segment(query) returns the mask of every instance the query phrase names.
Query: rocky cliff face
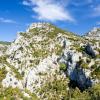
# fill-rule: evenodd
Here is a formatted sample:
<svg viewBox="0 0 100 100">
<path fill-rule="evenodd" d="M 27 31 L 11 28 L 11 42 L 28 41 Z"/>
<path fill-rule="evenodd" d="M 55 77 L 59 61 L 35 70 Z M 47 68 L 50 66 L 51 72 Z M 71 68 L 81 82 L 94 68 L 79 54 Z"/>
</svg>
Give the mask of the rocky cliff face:
<svg viewBox="0 0 100 100">
<path fill-rule="evenodd" d="M 6 51 L 5 55 L 2 55 L 0 61 L 0 70 L 5 69 L 5 75 L 2 79 L 0 83 L 3 87 L 4 88 L 12 87 L 15 88 L 19 88 L 26 97 L 30 100 L 32 96 L 26 90 L 31 91 L 29 92 L 34 93 L 42 100 L 49 100 L 49 97 L 45 94 L 47 93 L 51 94 L 53 93 L 49 91 L 45 92 L 41 92 L 45 85 L 52 84 L 50 83 L 54 80 L 61 82 L 63 81 L 64 82 L 59 85 L 67 83 L 66 84 L 67 88 L 66 92 L 67 91 L 71 88 L 70 87 L 74 88 L 77 87 L 82 91 L 90 87 L 95 84 L 100 83 L 100 41 L 98 40 L 95 41 L 90 39 L 92 35 L 88 35 L 89 40 L 85 37 L 80 37 L 73 34 L 74 33 L 64 31 L 48 23 L 34 23 L 30 25 L 30 27 L 25 31 L 27 32 L 22 32 L 18 33 L 18 35 L 15 41 L 10 45 Z M 62 99 L 61 99 L 63 95 L 59 94 L 58 100 L 64 100 Z M 54 100 L 55 99 L 50 99 L 50 100 Z"/>
</svg>

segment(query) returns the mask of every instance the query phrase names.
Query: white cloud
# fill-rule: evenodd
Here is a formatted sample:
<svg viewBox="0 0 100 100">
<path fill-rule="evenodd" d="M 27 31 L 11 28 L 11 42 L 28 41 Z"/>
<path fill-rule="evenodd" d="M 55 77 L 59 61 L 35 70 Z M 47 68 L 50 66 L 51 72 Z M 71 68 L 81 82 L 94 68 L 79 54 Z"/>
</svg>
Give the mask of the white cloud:
<svg viewBox="0 0 100 100">
<path fill-rule="evenodd" d="M 15 24 L 16 22 L 15 21 L 10 19 L 6 19 L 1 17 L 0 20 L 0 22 L 5 23 L 10 23 Z"/>
<path fill-rule="evenodd" d="M 96 16 L 100 16 L 100 5 L 96 6 L 93 10 L 93 14 L 91 15 Z"/>
<path fill-rule="evenodd" d="M 74 19 L 70 14 L 68 10 L 63 7 L 65 6 L 61 6 L 61 4 L 57 2 L 54 1 L 56 0 L 25 0 L 29 3 L 31 3 L 32 9 L 37 15 L 37 18 L 41 20 L 58 21 L 56 20 L 65 21 L 63 20 L 74 21 L 72 22 L 76 21 Z"/>
</svg>

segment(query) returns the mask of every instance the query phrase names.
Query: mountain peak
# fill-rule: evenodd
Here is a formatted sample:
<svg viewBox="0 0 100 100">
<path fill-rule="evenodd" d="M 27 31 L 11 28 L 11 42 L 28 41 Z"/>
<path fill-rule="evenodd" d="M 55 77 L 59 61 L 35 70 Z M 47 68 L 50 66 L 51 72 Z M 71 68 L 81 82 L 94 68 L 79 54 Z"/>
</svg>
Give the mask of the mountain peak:
<svg viewBox="0 0 100 100">
<path fill-rule="evenodd" d="M 39 22 L 37 23 L 32 23 L 29 27 L 27 31 L 29 32 L 29 30 L 36 28 L 37 28 L 41 29 L 50 27 L 52 25 L 49 23 L 43 22 Z"/>
<path fill-rule="evenodd" d="M 67 31 L 63 31 L 63 30 L 51 24 L 47 23 L 35 23 L 31 24 L 27 31 L 28 32 L 20 32 L 17 37 L 16 40 L 11 43 L 12 44 L 5 47 L 2 47 L 3 43 L 0 47 L 0 89 L 2 94 L 0 96 L 4 97 L 5 99 L 5 94 L 10 94 L 7 96 L 11 96 L 11 99 L 7 98 L 7 99 L 11 100 L 12 98 L 12 92 L 16 98 L 15 99 L 23 99 L 25 94 L 28 99 L 26 100 L 39 100 L 33 98 L 33 93 L 38 98 L 41 100 L 60 100 L 64 99 L 64 100 L 68 99 L 66 97 L 70 98 L 69 95 L 69 91 L 71 91 L 71 87 L 76 91 L 75 94 L 80 92 L 76 90 L 78 89 L 74 88 L 76 87 L 82 91 L 86 89 L 86 94 L 83 91 L 82 98 L 84 94 L 85 95 L 89 94 L 91 89 L 93 89 L 89 87 L 96 86 L 95 85 L 100 83 L 100 67 L 99 69 L 100 63 L 100 55 L 100 49 L 99 41 L 92 41 L 83 37 L 80 37 L 72 33 Z M 99 31 L 99 30 L 94 29 L 91 33 Z M 79 95 L 77 99 L 75 96 L 75 100 L 82 97 L 80 97 Z M 13 92 L 12 88 L 16 88 Z M 97 86 L 97 91 L 100 90 Z M 51 98 L 49 95 L 47 94 L 51 94 Z M 17 95 L 18 91 L 19 90 L 19 95 L 18 93 Z M 21 96 L 20 94 L 21 92 L 22 94 Z M 87 98 L 83 100 L 87 100 Z M 88 89 L 89 88 L 89 91 L 87 91 Z M 89 96 L 92 98 L 94 97 Z M 10 90 L 7 89 L 9 88 Z"/>
<path fill-rule="evenodd" d="M 94 27 L 91 31 L 87 33 L 86 37 L 91 38 L 89 39 L 93 39 L 100 40 L 100 28 Z"/>
</svg>

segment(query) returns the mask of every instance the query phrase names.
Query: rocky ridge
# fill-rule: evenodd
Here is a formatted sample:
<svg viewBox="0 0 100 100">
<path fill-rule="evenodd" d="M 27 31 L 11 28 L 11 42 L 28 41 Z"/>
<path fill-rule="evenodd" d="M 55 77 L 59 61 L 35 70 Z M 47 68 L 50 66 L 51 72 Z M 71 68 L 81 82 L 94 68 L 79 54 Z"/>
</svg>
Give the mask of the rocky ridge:
<svg viewBox="0 0 100 100">
<path fill-rule="evenodd" d="M 0 65 L 0 69 L 4 71 L 5 73 L 4 77 L 2 78 L 0 83 L 3 87 L 4 88 L 10 88 L 8 87 L 16 88 L 20 89 L 24 95 L 26 97 L 30 100 L 30 99 L 34 100 L 36 99 L 32 99 L 32 97 L 31 93 L 35 93 L 40 100 L 55 100 L 52 96 L 52 91 L 54 90 L 47 90 L 50 86 L 47 85 L 50 84 L 55 84 L 54 82 L 56 79 L 56 85 L 59 80 L 60 85 L 62 84 L 67 87 L 61 89 L 63 90 L 65 88 L 66 93 L 70 90 L 70 87 L 74 88 L 77 87 L 82 91 L 83 91 L 88 88 L 100 83 L 100 43 L 99 39 L 95 39 L 91 34 L 96 31 L 94 31 L 90 32 L 87 36 L 83 37 L 77 36 L 70 32 L 64 31 L 48 23 L 34 23 L 30 25 L 30 27 L 25 31 L 27 32 L 22 32 L 18 33 L 18 35 L 15 41 L 9 45 L 7 49 L 5 54 L 1 56 Z M 60 94 L 58 95 L 55 91 L 55 96 L 57 96 L 58 100 L 63 100 L 64 96 L 64 94 Z M 100 33 L 96 32 L 95 37 L 99 38 L 98 37 L 99 34 L 100 36 Z M 30 91 L 30 93 L 28 92 L 26 91 Z M 92 38 L 93 40 L 89 39 Z"/>
<path fill-rule="evenodd" d="M 90 39 L 88 38 L 96 40 L 100 40 L 100 28 L 98 28 L 94 27 L 91 31 L 86 34 L 86 38 L 87 38 Z"/>
</svg>

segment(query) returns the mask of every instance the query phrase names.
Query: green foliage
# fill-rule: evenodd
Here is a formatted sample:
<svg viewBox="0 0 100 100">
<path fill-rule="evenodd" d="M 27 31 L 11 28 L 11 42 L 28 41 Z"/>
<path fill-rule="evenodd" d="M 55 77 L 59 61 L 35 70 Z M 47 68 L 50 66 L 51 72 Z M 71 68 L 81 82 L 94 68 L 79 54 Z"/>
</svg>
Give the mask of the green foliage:
<svg viewBox="0 0 100 100">
<path fill-rule="evenodd" d="M 28 34 L 24 32 L 23 32 L 18 33 L 22 36 L 24 36 L 26 38 L 30 38 L 30 34 L 29 36 Z"/>
<path fill-rule="evenodd" d="M 81 66 L 82 68 L 87 69 L 88 69 L 88 64 L 86 63 L 82 63 Z"/>
<path fill-rule="evenodd" d="M 11 43 L 12 42 L 0 41 L 0 44 L 6 45 L 10 45 Z"/>
<path fill-rule="evenodd" d="M 4 66 L 1 70 L 0 68 L 0 83 L 6 76 L 7 72 Z"/>
<path fill-rule="evenodd" d="M 13 72 L 15 73 L 15 77 L 19 79 L 22 79 L 22 75 L 18 72 L 18 68 L 17 70 L 14 66 L 10 65 L 7 61 L 6 62 L 7 56 L 1 56 L 0 59 L 0 63 L 6 64 L 6 65 L 10 67 Z"/>
<path fill-rule="evenodd" d="M 30 100 L 39 100 L 35 93 L 31 93 L 29 90 L 25 89 L 26 94 L 27 93 L 31 96 Z M 26 99 L 24 100 L 28 100 L 30 99 Z"/>
<path fill-rule="evenodd" d="M 90 97 L 91 95 L 91 100 L 99 100 L 100 98 L 100 83 L 95 85 L 89 90 Z"/>
<path fill-rule="evenodd" d="M 6 62 L 7 56 L 0 56 L 0 63 L 5 63 Z"/>
<path fill-rule="evenodd" d="M 32 61 L 32 67 L 34 65 L 38 65 L 40 61 L 39 59 L 35 59 L 33 60 Z"/>
<path fill-rule="evenodd" d="M 32 93 L 27 90 L 26 91 L 25 89 L 25 93 L 29 94 L 30 98 L 29 98 L 25 96 L 24 95 L 23 93 L 24 91 L 19 89 L 20 88 L 15 87 L 17 88 L 11 88 L 13 87 L 4 88 L 0 83 L 0 100 L 39 100 L 37 96 L 33 93 Z"/>
<path fill-rule="evenodd" d="M 76 41 L 77 43 L 78 39 L 77 38 L 70 36 L 72 37 L 68 37 L 69 40 Z"/>
<path fill-rule="evenodd" d="M 15 77 L 20 80 L 24 79 L 23 78 L 21 74 L 19 73 L 17 69 L 13 68 L 13 72 L 15 73 Z"/>
<path fill-rule="evenodd" d="M 93 72 L 91 74 L 92 76 L 97 78 L 100 79 L 100 66 L 96 67 L 98 66 L 93 67 L 95 68 Z"/>
<path fill-rule="evenodd" d="M 56 36 L 57 36 L 58 33 L 55 31 L 51 32 L 49 32 L 48 35 L 48 37 L 52 39 Z"/>
<path fill-rule="evenodd" d="M 57 44 L 55 47 L 56 55 L 61 55 L 63 48 L 62 46 L 61 48 L 61 46 Z"/>
<path fill-rule="evenodd" d="M 23 47 L 22 46 L 18 49 L 22 51 L 23 51 Z"/>
<path fill-rule="evenodd" d="M 56 55 L 60 55 L 62 52 L 62 48 L 60 48 L 56 51 Z"/>
<path fill-rule="evenodd" d="M 1 87 L 2 89 L 0 91 L 0 100 L 21 100 L 19 99 L 26 100 L 38 100 L 35 94 L 31 94 L 31 98 L 25 97 L 20 89 L 16 88 L 8 87 L 10 88 L 5 88 Z"/>
<path fill-rule="evenodd" d="M 96 58 L 100 59 L 100 54 L 98 54 L 97 56 L 96 54 Z"/>
<path fill-rule="evenodd" d="M 13 73 L 14 71 L 15 76 L 17 79 L 22 80 L 23 79 L 23 75 L 22 75 L 18 72 L 18 68 L 17 70 L 14 66 L 11 65 L 7 62 L 6 61 L 6 65 L 10 67 L 12 71 Z"/>
<path fill-rule="evenodd" d="M 29 31 L 31 34 L 31 36 L 35 35 L 39 35 L 39 33 L 40 33 L 38 28 L 32 28 L 34 29 L 30 29 Z"/>
<path fill-rule="evenodd" d="M 84 50 L 84 47 L 81 46 L 81 48 L 79 44 L 75 44 L 77 45 L 73 45 L 76 50 L 76 51 L 81 52 L 85 51 Z"/>
<path fill-rule="evenodd" d="M 90 68 L 88 67 L 88 63 L 84 62 L 84 61 L 85 60 L 81 59 L 77 62 L 79 66 L 80 67 L 81 67 L 85 69 L 86 69 Z"/>
<path fill-rule="evenodd" d="M 88 92 L 84 91 L 85 92 L 82 92 L 77 88 L 73 89 L 70 89 L 69 92 L 69 99 L 67 100 L 91 100 L 91 97 L 90 97 Z"/>
<path fill-rule="evenodd" d="M 65 71 L 66 71 L 67 66 L 65 65 L 67 64 L 61 63 L 60 64 L 60 70 Z"/>
<path fill-rule="evenodd" d="M 43 48 L 43 51 L 41 48 L 40 50 L 36 50 L 33 52 L 33 56 L 37 58 L 40 57 L 48 56 L 47 55 L 47 50 L 46 52 Z"/>
<path fill-rule="evenodd" d="M 67 88 L 68 88 L 67 83 L 68 85 L 68 80 L 66 79 L 57 79 L 56 77 L 52 80 L 49 79 L 45 85 L 39 90 L 39 93 L 40 95 L 43 94 L 43 98 L 42 96 L 41 99 L 47 98 L 47 100 L 66 100 L 68 99 L 64 99 L 68 97 L 68 93 Z"/>
<path fill-rule="evenodd" d="M 97 84 L 91 88 L 86 90 L 82 92 L 77 88 L 74 89 L 70 88 L 68 90 L 68 80 L 64 79 L 59 79 L 59 81 L 56 77 L 55 79 L 47 81 L 47 83 L 39 90 L 39 94 L 42 95 L 41 99 L 54 100 L 99 100 L 100 96 L 100 84 Z"/>
<path fill-rule="evenodd" d="M 41 76 L 43 76 L 47 75 L 47 73 L 39 72 L 40 77 Z"/>
</svg>

